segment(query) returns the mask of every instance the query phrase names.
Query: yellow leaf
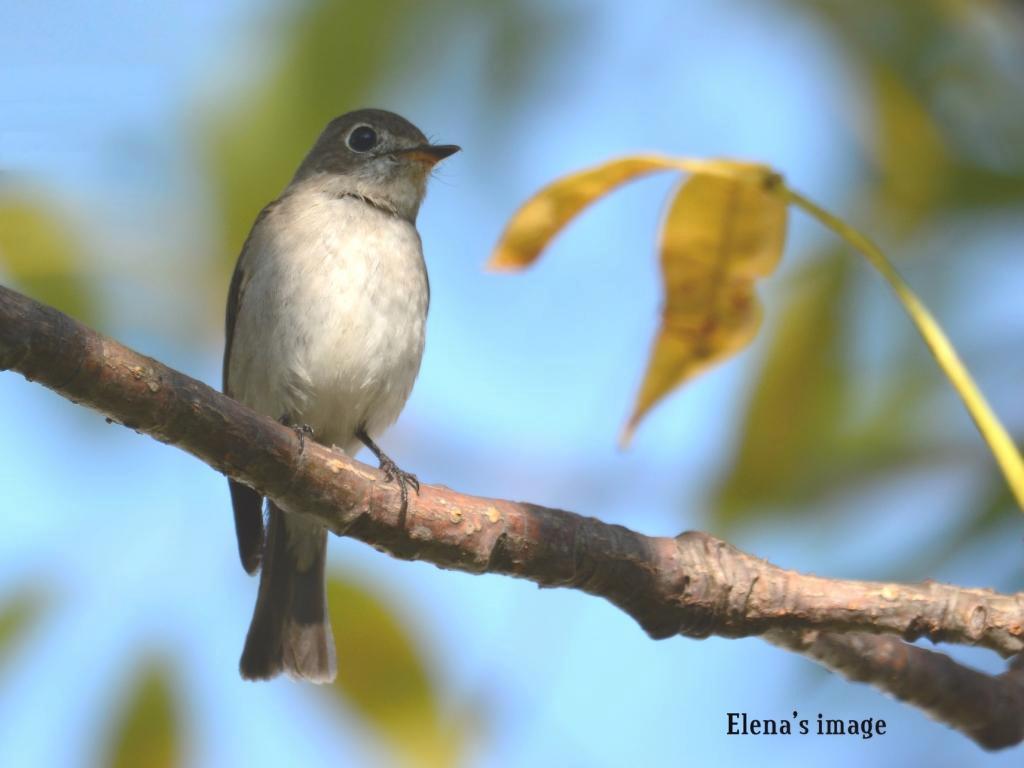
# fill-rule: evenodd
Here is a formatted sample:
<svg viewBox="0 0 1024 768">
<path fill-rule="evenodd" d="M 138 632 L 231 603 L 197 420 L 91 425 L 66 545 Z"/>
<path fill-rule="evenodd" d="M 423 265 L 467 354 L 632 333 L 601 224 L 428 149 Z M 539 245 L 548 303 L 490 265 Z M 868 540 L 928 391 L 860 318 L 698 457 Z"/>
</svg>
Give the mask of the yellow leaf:
<svg viewBox="0 0 1024 768">
<path fill-rule="evenodd" d="M 679 168 L 679 161 L 660 156 L 628 156 L 563 177 L 539 191 L 516 212 L 506 227 L 487 266 L 491 269 L 502 270 L 520 269 L 533 263 L 543 249 L 566 224 L 586 207 L 624 183 L 653 172 Z"/>
<path fill-rule="evenodd" d="M 665 289 L 664 316 L 634 410 L 620 442 L 626 444 L 639 421 L 663 397 L 687 379 L 746 346 L 756 334 L 761 320 L 761 309 L 754 292 L 754 280 L 772 272 L 780 259 L 785 238 L 786 200 L 776 192 L 779 177 L 768 167 L 714 160 L 681 185 L 671 204 L 662 227 L 661 258 Z"/>
</svg>

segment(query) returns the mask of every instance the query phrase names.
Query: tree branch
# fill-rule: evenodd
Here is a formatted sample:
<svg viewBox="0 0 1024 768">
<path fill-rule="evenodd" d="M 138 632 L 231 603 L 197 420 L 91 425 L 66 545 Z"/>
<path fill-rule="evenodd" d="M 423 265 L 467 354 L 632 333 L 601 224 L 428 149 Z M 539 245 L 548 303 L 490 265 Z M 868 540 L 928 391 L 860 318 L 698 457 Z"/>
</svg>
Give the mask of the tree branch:
<svg viewBox="0 0 1024 768">
<path fill-rule="evenodd" d="M 477 573 L 498 573 L 528 579 L 540 585 L 568 587 L 605 598 L 634 618 L 652 638 L 771 635 L 769 639 L 804 653 L 849 676 L 879 685 L 894 675 L 878 660 L 889 639 L 880 634 L 983 646 L 1006 657 L 1024 650 L 1024 607 L 1021 597 L 934 583 L 911 585 L 827 579 L 782 569 L 702 532 L 686 532 L 674 538 L 652 537 L 576 514 L 526 503 L 473 497 L 439 486 L 423 486 L 402 516 L 399 490 L 378 471 L 307 439 L 303 450 L 295 432 L 192 379 L 91 330 L 59 312 L 0 286 L 0 369 L 11 368 L 70 399 L 106 414 L 111 419 L 190 453 L 217 470 L 262 491 L 287 512 L 312 516 L 336 534 L 356 538 L 404 560 L 427 560 L 437 566 Z M 1006 686 L 1004 679 L 977 674 L 970 701 L 964 697 L 969 723 L 949 706 L 938 716 L 980 742 L 978 721 L 991 724 L 993 713 L 983 705 Z M 852 673 L 852 657 L 865 658 L 873 673 Z M 1019 742 L 1024 708 L 1017 707 L 1000 716 L 1015 717 Z M 928 662 L 958 675 L 947 656 L 932 654 L 949 662 Z M 791 639 L 808 632 L 823 632 L 813 642 Z M 900 684 L 921 690 L 921 674 Z M 916 659 L 926 651 L 906 646 L 905 657 Z M 936 713 L 909 692 L 901 698 Z"/>
<path fill-rule="evenodd" d="M 1006 672 L 998 676 L 992 676 L 959 664 L 947 655 L 908 644 L 892 636 L 853 633 L 846 635 L 813 632 L 788 632 L 773 630 L 765 634 L 765 639 L 776 645 L 802 654 L 852 681 L 869 683 L 903 701 L 920 708 L 935 719 L 959 730 L 984 748 L 994 750 L 1016 745 L 1024 739 L 1024 658 L 1017 655 Z"/>
</svg>

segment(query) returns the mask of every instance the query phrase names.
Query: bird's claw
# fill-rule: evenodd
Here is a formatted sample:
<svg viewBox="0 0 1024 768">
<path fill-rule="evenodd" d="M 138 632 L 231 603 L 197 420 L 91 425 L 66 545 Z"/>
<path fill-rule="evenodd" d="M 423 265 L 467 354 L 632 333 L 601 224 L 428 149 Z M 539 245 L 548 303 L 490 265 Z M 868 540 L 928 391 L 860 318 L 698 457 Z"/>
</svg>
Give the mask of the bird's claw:
<svg viewBox="0 0 1024 768">
<path fill-rule="evenodd" d="M 395 482 L 399 485 L 401 496 L 401 508 L 403 513 L 407 509 L 408 501 L 408 488 L 411 486 L 415 491 L 418 496 L 420 492 L 420 484 L 415 474 L 403 470 L 391 459 L 383 454 L 380 460 L 380 468 L 387 482 Z"/>
<path fill-rule="evenodd" d="M 287 416 L 280 418 L 281 423 L 292 428 L 295 431 L 298 438 L 300 454 L 304 452 L 305 444 L 305 440 L 307 436 L 313 439 L 314 435 L 314 430 L 310 425 L 305 423 L 298 425 L 293 424 Z"/>
<path fill-rule="evenodd" d="M 294 428 L 298 436 L 299 444 L 299 452 L 300 454 L 304 452 L 306 435 L 313 439 L 314 433 L 312 427 L 307 424 L 302 424 Z"/>
<path fill-rule="evenodd" d="M 418 496 L 420 492 L 420 484 L 417 477 L 413 474 L 403 470 L 389 457 L 379 447 L 370 437 L 364 428 L 360 428 L 357 432 L 357 436 L 363 444 L 372 451 L 379 461 L 379 467 L 387 482 L 398 482 L 401 496 L 400 519 L 404 524 L 405 515 L 408 507 L 408 487 L 412 485 Z"/>
</svg>

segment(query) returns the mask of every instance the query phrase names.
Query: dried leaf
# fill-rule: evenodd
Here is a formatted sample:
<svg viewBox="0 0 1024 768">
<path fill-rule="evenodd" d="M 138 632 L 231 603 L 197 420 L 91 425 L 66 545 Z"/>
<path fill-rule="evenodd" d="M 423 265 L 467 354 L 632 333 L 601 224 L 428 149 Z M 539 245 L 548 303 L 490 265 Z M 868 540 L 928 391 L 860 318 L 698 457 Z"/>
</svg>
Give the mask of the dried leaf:
<svg viewBox="0 0 1024 768">
<path fill-rule="evenodd" d="M 754 280 L 772 272 L 780 259 L 785 238 L 786 200 L 774 191 L 779 178 L 767 167 L 717 161 L 683 183 L 673 199 L 662 228 L 661 256 L 665 290 L 664 316 L 636 404 L 621 440 L 625 445 L 639 421 L 662 398 L 686 380 L 747 345 L 755 335 L 761 322 L 761 309 L 754 292 Z"/>
<path fill-rule="evenodd" d="M 132 683 L 133 688 L 122 710 L 116 718 L 112 731 L 106 759 L 103 764 L 114 768 L 144 766 L 151 768 L 172 768 L 183 764 L 183 749 L 181 741 L 180 722 L 171 681 L 172 673 L 164 663 L 155 661 L 149 663 Z"/>
<path fill-rule="evenodd" d="M 488 268 L 499 270 L 521 269 L 533 263 L 544 248 L 566 224 L 586 207 L 628 181 L 660 170 L 679 169 L 678 161 L 656 156 L 628 156 L 563 177 L 539 191 L 517 211 L 507 225 L 488 264 Z"/>
</svg>

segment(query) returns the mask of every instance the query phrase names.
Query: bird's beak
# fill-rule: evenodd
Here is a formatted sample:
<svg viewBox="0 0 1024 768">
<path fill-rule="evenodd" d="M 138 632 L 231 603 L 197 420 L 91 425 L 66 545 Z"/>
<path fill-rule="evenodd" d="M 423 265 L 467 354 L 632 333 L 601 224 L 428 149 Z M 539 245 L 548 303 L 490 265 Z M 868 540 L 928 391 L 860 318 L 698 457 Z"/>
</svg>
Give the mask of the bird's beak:
<svg viewBox="0 0 1024 768">
<path fill-rule="evenodd" d="M 455 153 L 460 151 L 460 147 L 455 145 L 440 145 L 425 144 L 402 151 L 403 154 L 413 160 L 423 164 L 428 167 L 432 167 L 437 163 Z"/>
</svg>

